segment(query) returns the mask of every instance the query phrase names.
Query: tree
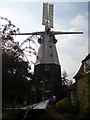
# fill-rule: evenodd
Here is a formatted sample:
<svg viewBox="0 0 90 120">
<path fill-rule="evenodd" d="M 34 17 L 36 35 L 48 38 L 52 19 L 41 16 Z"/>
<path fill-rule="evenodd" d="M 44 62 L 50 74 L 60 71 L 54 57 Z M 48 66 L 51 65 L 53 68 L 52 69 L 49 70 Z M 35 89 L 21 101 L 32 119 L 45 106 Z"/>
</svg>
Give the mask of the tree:
<svg viewBox="0 0 90 120">
<path fill-rule="evenodd" d="M 6 18 L 0 17 L 0 21 L 1 20 L 5 21 L 5 24 L 0 26 L 0 33 L 1 31 L 0 37 L 2 49 L 2 93 L 3 105 L 10 104 L 15 102 L 19 102 L 23 103 L 21 102 L 25 99 L 29 100 L 28 99 L 30 95 L 30 87 L 31 87 L 29 83 L 28 78 L 32 77 L 32 75 L 30 71 L 31 70 L 31 66 L 29 65 L 29 61 L 26 61 L 26 57 L 24 52 L 21 48 L 19 44 L 19 43 L 14 41 L 14 37 L 10 34 L 19 32 L 19 29 L 14 25 Z"/>
<path fill-rule="evenodd" d="M 62 74 L 62 85 L 68 85 L 69 80 L 67 78 L 68 76 L 65 70 L 64 70 Z"/>
</svg>

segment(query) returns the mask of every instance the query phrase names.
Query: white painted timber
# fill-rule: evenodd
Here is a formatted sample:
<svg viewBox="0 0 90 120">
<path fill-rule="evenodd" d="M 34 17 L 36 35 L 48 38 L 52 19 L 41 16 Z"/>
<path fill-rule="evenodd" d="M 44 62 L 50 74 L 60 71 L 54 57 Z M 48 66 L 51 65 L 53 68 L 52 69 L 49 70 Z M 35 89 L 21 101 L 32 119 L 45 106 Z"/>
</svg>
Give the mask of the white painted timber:
<svg viewBox="0 0 90 120">
<path fill-rule="evenodd" d="M 47 64 L 45 63 L 50 64 L 55 64 L 59 65 L 59 61 L 57 52 L 55 44 L 51 41 L 52 42 L 47 41 L 47 49 L 45 49 L 46 45 L 45 46 L 45 42 L 42 42 L 38 51 L 38 56 L 36 60 L 36 65 L 41 64 Z"/>
<path fill-rule="evenodd" d="M 47 100 L 42 102 L 41 102 L 37 105 L 34 107 L 32 108 L 35 109 L 46 109 L 47 104 L 49 100 Z"/>
</svg>

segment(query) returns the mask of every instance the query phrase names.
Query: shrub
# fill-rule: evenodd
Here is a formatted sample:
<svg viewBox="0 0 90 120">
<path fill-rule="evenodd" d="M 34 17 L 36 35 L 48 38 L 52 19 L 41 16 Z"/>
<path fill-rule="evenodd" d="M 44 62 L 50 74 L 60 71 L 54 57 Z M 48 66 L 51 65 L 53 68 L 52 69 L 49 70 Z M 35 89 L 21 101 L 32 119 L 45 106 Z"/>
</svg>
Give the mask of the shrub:
<svg viewBox="0 0 90 120">
<path fill-rule="evenodd" d="M 71 105 L 71 104 L 68 98 L 64 98 L 64 99 L 60 101 L 57 103 L 56 102 L 56 106 L 55 106 L 58 112 L 63 113 L 69 112 Z"/>
<path fill-rule="evenodd" d="M 89 120 L 90 118 L 90 105 L 84 105 L 81 112 L 81 116 L 82 120 Z"/>
<path fill-rule="evenodd" d="M 17 114 L 16 110 L 12 109 L 3 109 L 2 114 L 2 120 L 16 120 L 17 118 Z"/>
</svg>

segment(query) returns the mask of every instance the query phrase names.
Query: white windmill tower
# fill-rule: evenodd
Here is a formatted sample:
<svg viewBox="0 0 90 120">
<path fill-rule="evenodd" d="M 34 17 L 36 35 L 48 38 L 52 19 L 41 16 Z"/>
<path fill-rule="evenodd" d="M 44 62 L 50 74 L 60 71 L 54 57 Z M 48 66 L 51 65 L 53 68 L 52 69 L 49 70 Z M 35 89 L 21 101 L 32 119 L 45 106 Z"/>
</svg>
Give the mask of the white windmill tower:
<svg viewBox="0 0 90 120">
<path fill-rule="evenodd" d="M 54 5 L 53 4 L 43 3 L 43 13 L 42 24 L 45 25 L 45 30 L 44 35 L 43 33 L 38 41 L 40 43 L 40 47 L 38 51 L 38 54 L 35 66 L 34 73 L 36 83 L 37 87 L 36 86 L 37 90 L 37 96 L 38 94 L 38 88 L 42 88 L 42 92 L 41 93 L 44 97 L 49 96 L 55 94 L 57 97 L 59 93 L 60 95 L 61 81 L 61 66 L 60 66 L 58 57 L 56 47 L 55 45 L 57 41 L 55 38 L 55 37 L 52 31 L 51 32 L 51 28 L 53 28 L 53 9 Z"/>
<path fill-rule="evenodd" d="M 45 98 L 45 96 L 49 97 L 51 95 L 56 95 L 59 100 L 62 96 L 62 89 L 61 72 L 61 67 L 59 63 L 59 61 L 55 44 L 57 43 L 57 40 L 55 39 L 55 35 L 70 34 L 81 34 L 84 32 L 67 32 L 55 31 L 51 31 L 51 28 L 53 28 L 53 9 L 54 5 L 53 4 L 43 3 L 43 15 L 42 24 L 45 25 L 45 31 L 29 33 L 25 33 L 13 34 L 16 35 L 38 35 L 41 37 L 38 40 L 38 41 L 40 44 L 39 50 L 38 51 L 38 55 L 37 57 L 35 66 L 34 71 L 34 80 L 36 91 L 37 102 L 38 101 L 40 101 L 43 95 Z"/>
</svg>

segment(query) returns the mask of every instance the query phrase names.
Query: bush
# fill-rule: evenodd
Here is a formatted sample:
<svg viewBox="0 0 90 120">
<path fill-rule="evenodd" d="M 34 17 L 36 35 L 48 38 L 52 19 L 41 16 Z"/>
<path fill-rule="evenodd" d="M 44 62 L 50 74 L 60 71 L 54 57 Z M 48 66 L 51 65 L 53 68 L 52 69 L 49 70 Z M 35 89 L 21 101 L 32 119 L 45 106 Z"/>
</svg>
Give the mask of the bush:
<svg viewBox="0 0 90 120">
<path fill-rule="evenodd" d="M 81 115 L 81 119 L 84 120 L 89 120 L 90 118 L 90 105 L 84 105 L 82 109 Z"/>
<path fill-rule="evenodd" d="M 56 102 L 56 106 L 55 106 L 58 112 L 63 113 L 69 112 L 71 105 L 71 104 L 68 98 L 64 98 L 64 99 L 60 101 L 57 103 Z"/>
<path fill-rule="evenodd" d="M 13 109 L 4 109 L 2 112 L 2 120 L 16 120 L 17 116 L 17 112 Z"/>
</svg>

